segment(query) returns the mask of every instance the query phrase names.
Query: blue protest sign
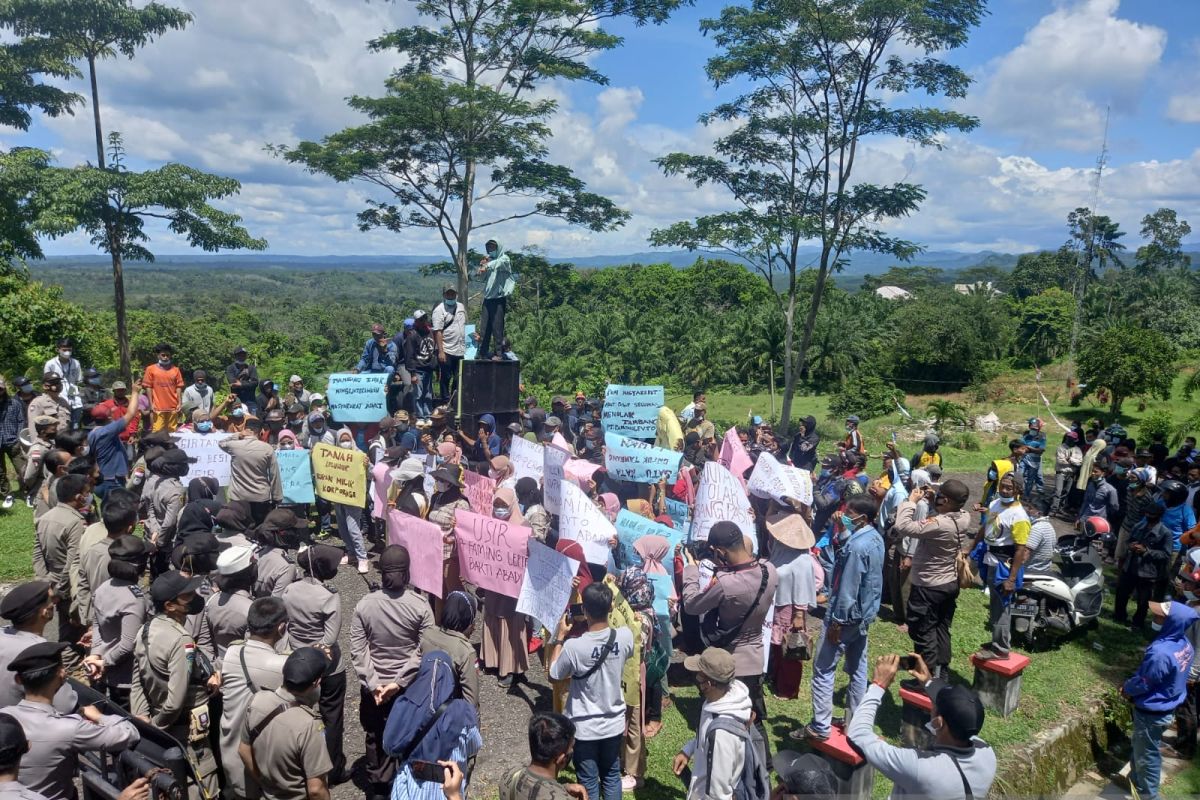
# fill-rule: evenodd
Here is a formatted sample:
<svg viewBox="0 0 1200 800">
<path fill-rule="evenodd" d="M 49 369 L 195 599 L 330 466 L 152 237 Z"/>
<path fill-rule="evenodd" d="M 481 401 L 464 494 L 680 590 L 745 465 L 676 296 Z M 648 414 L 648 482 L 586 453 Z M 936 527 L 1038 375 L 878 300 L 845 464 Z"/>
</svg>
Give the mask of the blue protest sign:
<svg viewBox="0 0 1200 800">
<path fill-rule="evenodd" d="M 337 422 L 376 422 L 388 415 L 386 399 L 386 389 L 390 376 L 384 373 L 361 374 L 337 373 L 329 376 L 326 398 L 333 417 Z"/>
<path fill-rule="evenodd" d="M 624 563 L 640 566 L 643 560 L 633 548 L 634 543 L 643 536 L 654 535 L 661 536 L 669 542 L 669 555 L 673 558 L 675 547 L 683 540 L 684 532 L 650 520 L 623 508 L 618 514 L 615 524 L 618 543 Z"/>
<path fill-rule="evenodd" d="M 604 405 L 602 411 L 602 424 L 605 430 L 637 439 L 652 439 L 656 437 L 658 410 L 666 403 L 663 386 L 627 386 L 609 384 L 606 389 Z"/>
<path fill-rule="evenodd" d="M 301 450 L 280 450 L 275 453 L 278 464 L 283 491 L 283 499 L 285 503 L 295 503 L 299 504 L 315 502 L 315 498 L 309 451 Z"/>
<path fill-rule="evenodd" d="M 682 532 L 685 536 L 691 522 L 691 515 L 688 506 L 685 502 L 670 499 L 666 499 L 665 504 L 667 512 L 671 518 L 676 530 Z"/>
<path fill-rule="evenodd" d="M 681 453 L 661 448 L 605 430 L 605 466 L 610 478 L 640 483 L 655 483 L 664 477 L 670 479 L 678 472 L 680 461 L 682 457 Z"/>
<path fill-rule="evenodd" d="M 651 574 L 647 573 L 647 577 L 654 589 L 653 609 L 660 619 L 665 619 L 669 617 L 669 601 L 673 587 L 673 576 L 669 574 Z"/>
<path fill-rule="evenodd" d="M 465 337 L 465 351 L 464 360 L 474 360 L 477 353 L 477 344 L 474 337 L 476 332 L 476 324 L 467 324 L 464 329 Z"/>
</svg>

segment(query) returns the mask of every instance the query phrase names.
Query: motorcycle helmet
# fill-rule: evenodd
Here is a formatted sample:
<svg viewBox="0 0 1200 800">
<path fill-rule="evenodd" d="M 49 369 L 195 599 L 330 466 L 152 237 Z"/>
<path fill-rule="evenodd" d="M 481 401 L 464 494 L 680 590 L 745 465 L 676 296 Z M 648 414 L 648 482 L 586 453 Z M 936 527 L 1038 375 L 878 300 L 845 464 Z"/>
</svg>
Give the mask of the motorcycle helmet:
<svg viewBox="0 0 1200 800">
<path fill-rule="evenodd" d="M 1161 495 L 1165 504 L 1168 508 L 1177 506 L 1186 501 L 1188 492 L 1187 487 L 1181 482 L 1173 479 L 1165 481 L 1160 484 Z"/>
<path fill-rule="evenodd" d="M 1107 520 L 1098 516 L 1091 516 L 1086 519 L 1084 523 L 1083 529 L 1085 536 L 1089 539 L 1106 536 L 1110 534 L 1111 528 Z"/>
<path fill-rule="evenodd" d="M 1187 551 L 1179 570 L 1179 576 L 1193 583 L 1200 583 L 1200 547 L 1193 547 Z"/>
</svg>

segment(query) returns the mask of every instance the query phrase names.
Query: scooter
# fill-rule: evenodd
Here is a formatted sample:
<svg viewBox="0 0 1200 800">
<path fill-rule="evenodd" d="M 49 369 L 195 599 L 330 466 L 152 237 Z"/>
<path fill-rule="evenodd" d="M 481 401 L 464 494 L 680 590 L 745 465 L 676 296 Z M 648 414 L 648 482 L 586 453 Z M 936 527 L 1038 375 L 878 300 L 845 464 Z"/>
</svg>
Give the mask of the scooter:
<svg viewBox="0 0 1200 800">
<path fill-rule="evenodd" d="M 1041 636 L 1062 637 L 1082 628 L 1094 626 L 1101 612 L 1105 591 L 1100 548 L 1105 536 L 1098 533 L 1090 536 L 1085 533 L 1060 537 L 1054 549 L 1058 568 L 1044 572 L 1024 571 L 1023 586 L 1014 593 L 1011 612 L 1013 630 L 1026 638 L 1031 645 Z"/>
</svg>

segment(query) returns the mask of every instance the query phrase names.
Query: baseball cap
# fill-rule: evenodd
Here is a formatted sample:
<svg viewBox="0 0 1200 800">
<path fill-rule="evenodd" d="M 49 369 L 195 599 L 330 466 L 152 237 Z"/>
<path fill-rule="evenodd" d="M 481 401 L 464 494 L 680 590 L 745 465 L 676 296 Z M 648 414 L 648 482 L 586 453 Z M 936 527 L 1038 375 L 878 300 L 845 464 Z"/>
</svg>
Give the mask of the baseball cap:
<svg viewBox="0 0 1200 800">
<path fill-rule="evenodd" d="M 386 330 L 382 324 L 376 323 L 371 326 L 371 331 L 374 337 L 387 336 Z"/>
<path fill-rule="evenodd" d="M 238 355 L 242 355 L 247 354 L 247 350 L 244 347 L 240 346 L 233 351 L 233 355 L 237 356 Z"/>
<path fill-rule="evenodd" d="M 443 286 L 442 292 L 444 296 L 444 294 L 453 292 L 453 293 L 457 294 L 457 285 L 449 283 Z"/>
<path fill-rule="evenodd" d="M 711 546 L 720 547 L 732 547 L 743 543 L 743 534 L 736 524 L 730 521 L 719 521 L 712 526 L 709 532 L 708 541 Z"/>
<path fill-rule="evenodd" d="M 934 680 L 926 688 L 926 692 L 933 702 L 936 715 L 941 716 L 955 738 L 961 741 L 967 741 L 978 734 L 983 727 L 985 714 L 983 705 L 977 693 L 968 687 L 960 685 L 950 685 L 940 680 Z"/>
<path fill-rule="evenodd" d="M 172 600 L 184 594 L 197 591 L 204 581 L 204 577 L 194 577 L 190 578 L 183 576 L 180 572 L 172 570 L 163 573 L 155 579 L 150 588 L 150 594 L 156 605 L 162 607 L 167 601 Z"/>
<path fill-rule="evenodd" d="M 289 383 L 302 382 L 301 376 L 294 374 L 289 377 Z"/>
<path fill-rule="evenodd" d="M 328 665 L 328 661 L 324 653 L 315 647 L 301 647 L 290 654 L 283 665 L 282 672 L 283 681 L 286 686 L 299 688 L 309 686 L 322 676 Z"/>
<path fill-rule="evenodd" d="M 562 426 L 562 422 L 560 418 L 556 416 L 551 416 L 546 419 L 546 426 L 551 427 L 557 428 Z"/>
<path fill-rule="evenodd" d="M 578 399 L 582 399 L 586 400 L 586 396 L 584 392 L 578 390 L 575 394 L 575 399 L 580 400 Z"/>
<path fill-rule="evenodd" d="M 417 309 L 413 314 L 413 318 L 414 322 L 420 320 L 426 316 L 426 312 L 421 309 Z"/>
<path fill-rule="evenodd" d="M 310 394 L 310 408 L 313 403 L 325 403 L 325 395 L 317 393 Z"/>
<path fill-rule="evenodd" d="M 727 684 L 734 680 L 736 671 L 733 655 L 725 649 L 714 647 L 708 647 L 699 656 L 695 655 L 685 658 L 684 665 L 688 671 L 702 673 L 718 683 Z"/>
</svg>

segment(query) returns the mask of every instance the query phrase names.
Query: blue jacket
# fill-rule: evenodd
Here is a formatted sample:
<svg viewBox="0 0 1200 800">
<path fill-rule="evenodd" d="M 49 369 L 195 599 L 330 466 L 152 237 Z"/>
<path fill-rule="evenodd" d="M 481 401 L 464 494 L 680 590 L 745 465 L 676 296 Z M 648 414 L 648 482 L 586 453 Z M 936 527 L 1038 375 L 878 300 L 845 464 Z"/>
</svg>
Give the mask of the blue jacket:
<svg viewBox="0 0 1200 800">
<path fill-rule="evenodd" d="M 851 534 L 848 540 L 836 547 L 833 576 L 830 582 L 830 600 L 827 615 L 830 620 L 841 625 L 871 624 L 877 616 L 882 594 L 882 575 L 884 560 L 884 544 L 882 536 L 873 526 L 867 525 Z"/>
<path fill-rule="evenodd" d="M 1190 505 L 1186 502 L 1174 507 L 1167 508 L 1161 498 L 1157 503 L 1165 509 L 1160 523 L 1170 529 L 1173 534 L 1173 551 L 1178 552 L 1181 548 L 1180 538 L 1182 534 L 1196 525 L 1195 513 Z"/>
<path fill-rule="evenodd" d="M 1126 695 L 1132 699 L 1137 709 L 1149 712 L 1166 713 L 1175 709 L 1186 699 L 1187 679 L 1196 653 L 1188 637 L 1188 629 L 1198 618 L 1197 612 L 1181 602 L 1172 602 L 1161 631 L 1146 649 L 1143 660 L 1136 673 L 1126 681 L 1123 688 Z"/>
<path fill-rule="evenodd" d="M 381 350 L 373 338 L 366 341 L 362 354 L 355 368 L 361 373 L 371 373 L 376 374 L 380 373 L 393 374 L 399 361 L 397 348 L 393 341 L 389 341 L 385 349 Z"/>
</svg>

